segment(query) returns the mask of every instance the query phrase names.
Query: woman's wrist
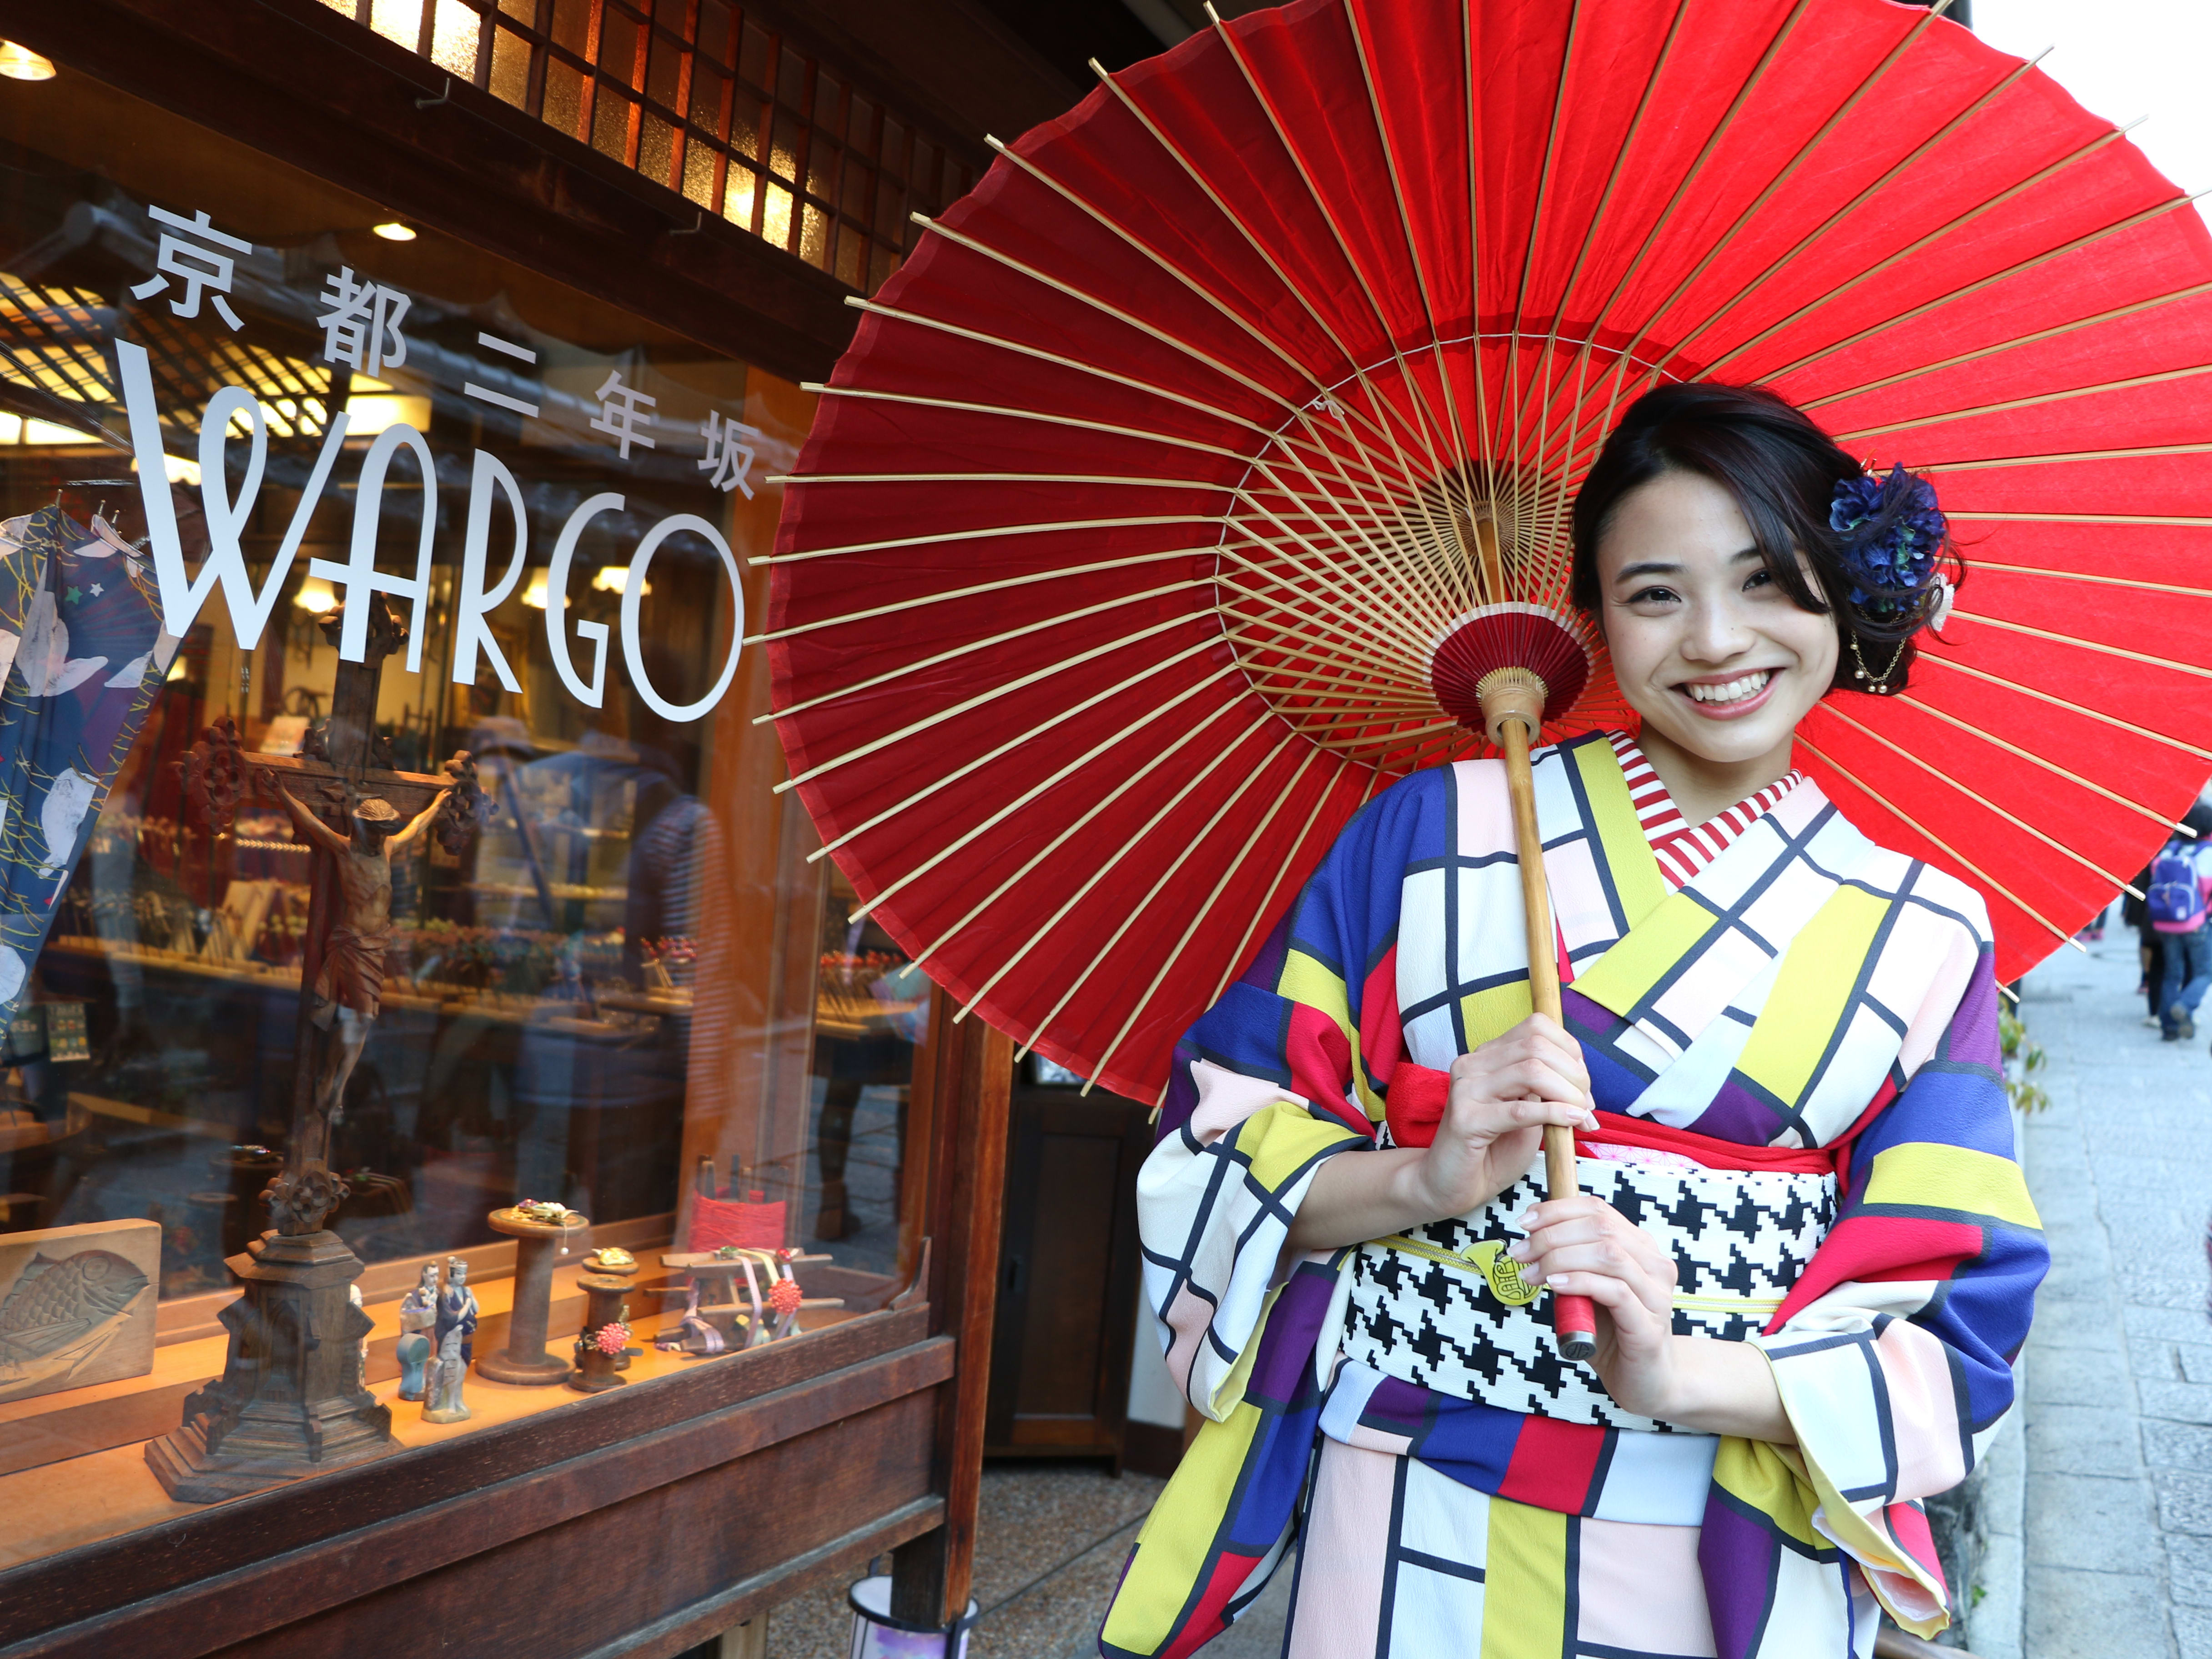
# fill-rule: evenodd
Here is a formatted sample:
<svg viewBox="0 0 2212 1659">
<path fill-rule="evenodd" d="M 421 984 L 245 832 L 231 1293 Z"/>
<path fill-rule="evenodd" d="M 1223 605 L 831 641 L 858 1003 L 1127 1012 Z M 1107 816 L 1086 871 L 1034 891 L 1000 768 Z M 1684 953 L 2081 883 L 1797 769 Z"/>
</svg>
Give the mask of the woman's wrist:
<svg viewBox="0 0 2212 1659">
<path fill-rule="evenodd" d="M 1796 1439 L 1765 1354 L 1750 1343 L 1692 1335 L 1670 1334 L 1655 1353 L 1637 1365 L 1632 1399 L 1615 1399 L 1630 1411 L 1692 1431 L 1794 1445 Z"/>
</svg>

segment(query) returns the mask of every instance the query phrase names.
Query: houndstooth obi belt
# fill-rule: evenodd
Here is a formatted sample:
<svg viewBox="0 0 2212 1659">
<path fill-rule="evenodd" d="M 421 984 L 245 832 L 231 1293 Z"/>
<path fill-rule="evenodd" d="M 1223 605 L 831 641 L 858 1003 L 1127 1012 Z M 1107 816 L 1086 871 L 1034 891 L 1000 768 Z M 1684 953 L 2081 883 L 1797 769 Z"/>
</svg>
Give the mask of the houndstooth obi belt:
<svg viewBox="0 0 2212 1659">
<path fill-rule="evenodd" d="M 1506 1249 L 1526 1235 L 1511 1221 L 1544 1197 L 1542 1162 L 1477 1211 L 1362 1246 L 1353 1258 L 1342 1350 L 1344 1358 L 1444 1395 L 1566 1421 L 1649 1431 L 1669 1426 L 1618 1407 L 1589 1365 L 1563 1360 L 1554 1348 L 1547 1296 L 1523 1283 Z M 1629 1221 L 1666 1246 L 1678 1265 L 1673 1326 L 1676 1332 L 1738 1341 L 1759 1332 L 1776 1312 L 1837 1218 L 1837 1184 L 1832 1172 L 1715 1169 L 1677 1154 L 1634 1146 L 1587 1146 L 1577 1161 L 1580 1187 L 1616 1206 Z"/>
</svg>

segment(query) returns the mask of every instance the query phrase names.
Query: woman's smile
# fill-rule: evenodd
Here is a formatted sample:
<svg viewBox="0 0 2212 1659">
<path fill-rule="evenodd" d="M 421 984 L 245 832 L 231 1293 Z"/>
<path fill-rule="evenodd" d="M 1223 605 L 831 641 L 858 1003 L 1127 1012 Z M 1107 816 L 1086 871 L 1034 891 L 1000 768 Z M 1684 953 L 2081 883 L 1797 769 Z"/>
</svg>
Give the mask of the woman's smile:
<svg viewBox="0 0 2212 1659">
<path fill-rule="evenodd" d="M 1699 715 L 1711 720 L 1731 720 L 1742 717 L 1762 705 L 1775 681 L 1777 670 L 1762 668 L 1724 676 L 1684 681 L 1674 689 L 1690 700 Z"/>
</svg>

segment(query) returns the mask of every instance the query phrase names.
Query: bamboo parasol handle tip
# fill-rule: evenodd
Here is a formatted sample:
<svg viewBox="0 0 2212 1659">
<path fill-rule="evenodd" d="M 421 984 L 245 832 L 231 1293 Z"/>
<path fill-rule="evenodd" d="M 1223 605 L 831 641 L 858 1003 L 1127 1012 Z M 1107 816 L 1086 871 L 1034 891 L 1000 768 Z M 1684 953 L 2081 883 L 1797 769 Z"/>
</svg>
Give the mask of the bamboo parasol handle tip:
<svg viewBox="0 0 2212 1659">
<path fill-rule="evenodd" d="M 1554 1314 L 1556 1346 L 1562 1358 L 1571 1362 L 1589 1360 L 1595 1353 L 1594 1308 L 1586 1299 L 1577 1297 L 1560 1297 Z"/>
<path fill-rule="evenodd" d="M 1540 740 L 1548 688 L 1542 677 L 1529 668 L 1515 665 L 1494 669 L 1484 675 L 1477 684 L 1477 696 L 1490 743 L 1502 749 L 1508 746 L 1504 732 L 1508 723 L 1521 725 L 1527 733 L 1526 742 L 1531 746 Z"/>
</svg>

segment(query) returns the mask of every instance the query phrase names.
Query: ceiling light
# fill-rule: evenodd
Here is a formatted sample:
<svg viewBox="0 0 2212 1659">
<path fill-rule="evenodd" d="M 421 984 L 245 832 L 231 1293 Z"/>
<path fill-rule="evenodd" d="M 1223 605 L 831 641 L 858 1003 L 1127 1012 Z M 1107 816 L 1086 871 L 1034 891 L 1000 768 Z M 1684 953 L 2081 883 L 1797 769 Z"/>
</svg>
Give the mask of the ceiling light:
<svg viewBox="0 0 2212 1659">
<path fill-rule="evenodd" d="M 523 602 L 526 606 L 543 611 L 548 608 L 548 587 L 547 573 L 542 569 L 532 573 L 523 596 Z"/>
<path fill-rule="evenodd" d="M 57 70 L 51 60 L 13 41 L 0 41 L 0 76 L 23 82 L 41 82 L 54 79 Z"/>
<path fill-rule="evenodd" d="M 386 240 L 397 242 L 405 242 L 416 240 L 418 234 L 415 228 L 398 220 L 377 224 L 372 228 L 374 234 Z"/>
<path fill-rule="evenodd" d="M 319 578 L 309 578 L 294 596 L 295 605 L 314 615 L 324 615 L 337 608 L 339 602 L 334 591 L 327 581 Z"/>
</svg>

